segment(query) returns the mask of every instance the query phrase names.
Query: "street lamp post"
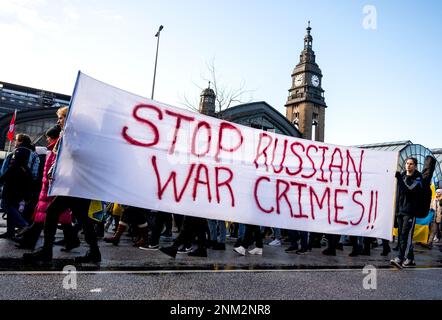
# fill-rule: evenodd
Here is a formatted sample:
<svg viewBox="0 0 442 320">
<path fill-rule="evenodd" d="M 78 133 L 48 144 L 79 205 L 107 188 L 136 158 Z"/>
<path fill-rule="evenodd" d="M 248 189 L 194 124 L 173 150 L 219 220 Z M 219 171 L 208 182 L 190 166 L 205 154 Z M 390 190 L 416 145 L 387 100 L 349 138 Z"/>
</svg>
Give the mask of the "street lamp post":
<svg viewBox="0 0 442 320">
<path fill-rule="evenodd" d="M 151 98 L 153 101 L 154 95 L 155 82 L 156 76 L 156 70 L 157 66 L 158 52 L 160 36 L 160 33 L 163 29 L 163 25 L 160 25 L 159 29 L 155 36 L 156 38 L 157 36 L 157 44 L 156 55 L 155 62 L 154 73 L 152 89 Z"/>
</svg>

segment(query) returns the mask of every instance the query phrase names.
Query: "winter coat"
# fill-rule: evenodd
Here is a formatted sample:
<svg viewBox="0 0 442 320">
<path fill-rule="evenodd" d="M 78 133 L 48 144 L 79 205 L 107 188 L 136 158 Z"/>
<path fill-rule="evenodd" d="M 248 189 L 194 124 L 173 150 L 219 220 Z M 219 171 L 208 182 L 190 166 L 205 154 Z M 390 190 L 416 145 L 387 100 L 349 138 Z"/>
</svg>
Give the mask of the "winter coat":
<svg viewBox="0 0 442 320">
<path fill-rule="evenodd" d="M 11 164 L 5 172 L 0 178 L 0 183 L 4 183 L 2 195 L 2 199 L 10 205 L 18 207 L 19 202 L 23 201 L 27 202 L 30 200 L 33 180 L 32 179 L 32 175 L 29 169 L 26 165 L 22 166 L 17 164 Z"/>
<path fill-rule="evenodd" d="M 54 198 L 49 196 L 48 197 L 49 185 L 50 181 L 48 177 L 48 172 L 49 170 L 55 162 L 56 158 L 56 155 L 53 151 L 54 145 L 57 143 L 55 142 L 48 146 L 48 152 L 45 163 L 43 173 L 42 187 L 40 193 L 38 203 L 35 210 L 34 218 L 34 222 L 39 223 L 45 223 L 46 213 L 48 207 Z M 66 210 L 60 215 L 59 219 L 59 223 L 64 224 L 68 224 L 72 222 L 71 214 L 70 210 Z"/>
<path fill-rule="evenodd" d="M 419 171 L 415 170 L 412 176 L 407 176 L 405 172 L 401 173 L 400 177 L 398 177 L 399 197 L 397 210 L 400 215 L 405 215 L 414 217 L 419 214 L 422 206 L 421 205 L 423 194 L 422 179 L 422 175 Z"/>
</svg>

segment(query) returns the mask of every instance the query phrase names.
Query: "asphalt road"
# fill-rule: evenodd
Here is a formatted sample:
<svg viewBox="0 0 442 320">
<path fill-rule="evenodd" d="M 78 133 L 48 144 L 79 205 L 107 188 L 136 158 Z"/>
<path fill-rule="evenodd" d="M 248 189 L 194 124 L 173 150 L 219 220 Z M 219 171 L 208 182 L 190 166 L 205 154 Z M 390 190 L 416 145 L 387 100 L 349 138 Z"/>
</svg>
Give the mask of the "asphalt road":
<svg viewBox="0 0 442 320">
<path fill-rule="evenodd" d="M 185 272 L 165 271 L 139 272 L 109 272 L 65 274 L 61 273 L 38 273 L 0 272 L 0 300 L 32 300 L 36 299 L 49 300 L 99 300 L 106 299 L 129 300 L 185 300 L 190 299 L 199 300 L 206 299 L 219 300 L 264 300 L 359 299 L 403 300 L 412 299 L 442 299 L 442 290 L 441 286 L 442 268 L 425 268 L 424 269 L 402 270 L 388 269 L 376 270 L 376 277 L 373 273 L 365 274 L 360 270 L 298 270 L 290 271 L 284 270 L 260 271 L 189 271 Z M 376 287 L 376 289 L 364 289 L 364 277 L 366 286 Z M 63 285 L 72 287 L 66 290 Z M 367 282 L 367 276 L 372 280 Z"/>
</svg>

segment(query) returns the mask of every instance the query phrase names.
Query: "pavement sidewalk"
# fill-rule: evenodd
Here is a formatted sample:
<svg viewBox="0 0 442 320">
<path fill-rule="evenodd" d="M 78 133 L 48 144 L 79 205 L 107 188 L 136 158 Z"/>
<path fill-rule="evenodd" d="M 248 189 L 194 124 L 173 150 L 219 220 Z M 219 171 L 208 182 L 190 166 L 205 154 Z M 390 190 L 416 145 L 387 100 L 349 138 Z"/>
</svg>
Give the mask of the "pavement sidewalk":
<svg viewBox="0 0 442 320">
<path fill-rule="evenodd" d="M 381 256 L 382 247 L 380 246 L 371 250 L 371 256 L 348 257 L 351 250 L 351 246 L 345 246 L 343 251 L 337 251 L 337 255 L 333 257 L 321 255 L 321 251 L 325 248 L 313 250 L 304 255 L 298 255 L 294 253 L 287 253 L 283 251 L 288 247 L 288 243 L 275 247 L 264 244 L 263 256 L 241 256 L 233 251 L 234 238 L 227 238 L 225 251 L 216 251 L 208 249 L 208 258 L 189 257 L 185 254 L 180 254 L 174 259 L 158 251 L 145 251 L 133 247 L 130 239 L 124 235 L 118 247 L 99 240 L 102 259 L 101 264 L 84 264 L 76 266 L 78 270 L 125 271 L 174 270 L 263 270 L 280 269 L 284 270 L 301 269 L 361 269 L 368 265 L 378 268 L 392 268 L 389 260 L 396 256 L 394 251 L 386 257 Z M 85 254 L 87 247 L 82 238 L 82 245 L 69 253 L 61 252 L 61 246 L 54 246 L 54 256 L 52 265 L 26 265 L 21 258 L 24 252 L 30 251 L 17 249 L 13 241 L 0 238 L 0 271 L 58 270 L 62 270 L 65 265 L 74 265 L 74 258 Z M 426 249 L 419 245 L 415 246 L 416 263 L 419 268 L 442 267 L 442 252 L 438 249 L 441 244 L 437 243 L 432 250 Z M 159 245 L 166 246 L 171 245 L 171 239 L 162 239 Z M 0 233 L 6 232 L 4 221 L 0 221 Z M 62 234 L 59 230 L 56 238 L 62 238 Z M 42 245 L 42 236 L 37 246 Z M 265 244 L 272 240 L 266 239 Z"/>
</svg>

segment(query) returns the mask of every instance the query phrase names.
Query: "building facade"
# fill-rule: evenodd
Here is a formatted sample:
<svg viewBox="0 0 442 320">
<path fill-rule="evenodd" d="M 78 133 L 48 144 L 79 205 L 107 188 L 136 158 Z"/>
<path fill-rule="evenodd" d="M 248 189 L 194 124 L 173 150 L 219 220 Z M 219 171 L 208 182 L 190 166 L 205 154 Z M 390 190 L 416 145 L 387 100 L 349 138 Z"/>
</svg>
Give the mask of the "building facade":
<svg viewBox="0 0 442 320">
<path fill-rule="evenodd" d="M 17 110 L 15 133 L 27 133 L 36 144 L 45 144 L 45 139 L 41 139 L 47 129 L 56 124 L 57 118 L 55 112 L 57 107 L 64 105 L 69 105 L 70 100 L 70 96 L 57 93 L 29 87 L 4 82 L 0 82 L 0 149 L 7 150 L 10 142 L 6 140 L 6 134 L 14 111 Z"/>
<path fill-rule="evenodd" d="M 324 96 L 324 91 L 322 88 L 322 74 L 321 70 L 316 62 L 315 52 L 313 50 L 313 39 L 311 32 L 310 22 L 309 22 L 306 35 L 304 39 L 304 48 L 300 56 L 300 61 L 296 66 L 292 73 L 292 85 L 289 91 L 288 101 L 285 105 L 286 109 L 286 116 L 288 120 L 298 128 L 302 135 L 302 138 L 324 142 L 325 120 L 325 110 L 327 107 Z"/>
</svg>

